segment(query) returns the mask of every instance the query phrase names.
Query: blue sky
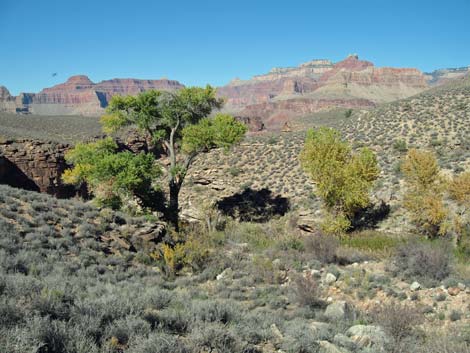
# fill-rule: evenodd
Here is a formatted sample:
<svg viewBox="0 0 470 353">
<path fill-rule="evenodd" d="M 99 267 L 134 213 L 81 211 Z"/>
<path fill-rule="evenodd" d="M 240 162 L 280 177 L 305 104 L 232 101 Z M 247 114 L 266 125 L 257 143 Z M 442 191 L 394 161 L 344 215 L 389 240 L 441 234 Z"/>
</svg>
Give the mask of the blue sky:
<svg viewBox="0 0 470 353">
<path fill-rule="evenodd" d="M 86 74 L 94 81 L 119 77 L 129 77 L 155 79 L 165 77 L 178 80 L 187 85 L 223 85 L 235 77 L 244 78 L 269 71 L 273 66 L 291 66 L 316 58 L 328 58 L 338 62 L 350 53 L 358 53 L 361 58 L 372 61 L 378 66 L 416 67 L 424 71 L 445 67 L 470 66 L 470 0 L 425 1 L 417 0 L 354 0 L 319 1 L 309 0 L 272 1 L 256 0 L 220 1 L 98 0 L 0 0 L 0 85 L 5 85 L 14 95 L 21 91 L 33 92 L 64 81 L 71 75 Z"/>
</svg>

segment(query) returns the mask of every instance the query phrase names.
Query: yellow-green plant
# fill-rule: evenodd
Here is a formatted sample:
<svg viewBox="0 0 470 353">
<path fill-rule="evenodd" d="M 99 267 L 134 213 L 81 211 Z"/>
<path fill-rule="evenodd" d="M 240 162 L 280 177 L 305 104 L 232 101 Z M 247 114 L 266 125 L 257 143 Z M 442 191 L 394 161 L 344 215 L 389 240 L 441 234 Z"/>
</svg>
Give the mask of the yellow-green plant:
<svg viewBox="0 0 470 353">
<path fill-rule="evenodd" d="M 322 200 L 325 207 L 329 214 L 323 223 L 323 228 L 326 232 L 339 235 L 351 227 L 351 221 L 357 212 L 370 204 L 369 194 L 374 182 L 378 177 L 380 172 L 375 154 L 369 148 L 362 148 L 357 152 L 353 152 L 350 145 L 342 139 L 339 132 L 330 128 L 323 127 L 316 130 L 308 130 L 304 147 L 300 155 L 301 166 L 312 178 L 316 185 L 316 193 Z"/>
<path fill-rule="evenodd" d="M 466 171 L 456 176 L 453 177 L 449 184 L 449 196 L 457 203 L 458 207 L 453 223 L 455 232 L 457 236 L 458 249 L 458 253 L 464 260 L 470 258 L 470 171 Z"/>
<path fill-rule="evenodd" d="M 441 174 L 436 157 L 432 152 L 419 150 L 415 149 L 411 149 L 407 154 L 403 163 L 402 168 L 407 186 L 407 190 L 404 199 L 404 206 L 410 213 L 412 221 L 415 223 L 419 230 L 429 237 L 433 237 L 446 234 L 449 228 L 448 219 L 449 213 L 444 203 L 445 180 Z"/>
<path fill-rule="evenodd" d="M 461 205 L 466 208 L 470 208 L 470 171 L 466 171 L 452 178 L 451 182 L 449 184 L 449 192 L 451 197 Z"/>
<path fill-rule="evenodd" d="M 166 266 L 166 269 L 169 274 L 176 274 L 176 272 L 184 266 L 185 260 L 185 247 L 183 243 L 178 243 L 173 247 L 164 243 L 163 248 L 163 259 Z"/>
</svg>

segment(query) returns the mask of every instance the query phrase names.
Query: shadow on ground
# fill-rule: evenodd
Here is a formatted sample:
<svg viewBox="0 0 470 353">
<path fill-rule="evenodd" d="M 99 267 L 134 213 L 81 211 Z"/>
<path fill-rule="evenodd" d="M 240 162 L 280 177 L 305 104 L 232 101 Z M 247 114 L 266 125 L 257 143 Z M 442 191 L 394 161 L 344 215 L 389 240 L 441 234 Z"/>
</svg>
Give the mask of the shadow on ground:
<svg viewBox="0 0 470 353">
<path fill-rule="evenodd" d="M 352 219 L 351 224 L 352 225 L 351 230 L 357 231 L 355 230 L 372 229 L 377 228 L 378 223 L 384 220 L 389 215 L 390 211 L 390 206 L 383 201 L 379 204 L 372 204 L 356 213 L 355 217 Z"/>
<path fill-rule="evenodd" d="M 279 195 L 273 195 L 271 190 L 265 188 L 260 190 L 254 190 L 250 188 L 246 188 L 243 192 L 232 195 L 221 200 L 217 203 L 217 207 L 223 214 L 244 222 L 250 222 L 263 223 L 268 221 L 275 216 L 283 216 L 290 210 L 290 203 L 288 199 Z"/>
</svg>

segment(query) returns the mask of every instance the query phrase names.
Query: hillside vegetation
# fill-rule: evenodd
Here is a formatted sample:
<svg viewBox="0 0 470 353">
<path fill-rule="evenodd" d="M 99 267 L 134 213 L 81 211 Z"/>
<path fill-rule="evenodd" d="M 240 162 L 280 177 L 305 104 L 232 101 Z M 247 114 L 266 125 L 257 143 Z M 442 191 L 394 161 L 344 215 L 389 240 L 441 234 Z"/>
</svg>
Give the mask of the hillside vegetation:
<svg viewBox="0 0 470 353">
<path fill-rule="evenodd" d="M 458 173 L 470 167 L 470 83 L 468 76 L 406 99 L 383 105 L 373 110 L 349 112 L 345 110 L 337 110 L 315 114 L 296 119 L 291 125 L 293 131 L 250 137 L 240 146 L 235 147 L 229 155 L 217 150 L 205 155 L 203 159 L 196 161 L 194 170 L 190 174 L 190 181 L 195 183 L 197 187 L 183 188 L 186 205 L 194 207 L 203 199 L 207 200 L 221 198 L 248 187 L 259 190 L 266 188 L 289 199 L 302 214 L 309 213 L 308 210 L 318 210 L 319 203 L 312 194 L 314 186 L 300 167 L 298 157 L 305 139 L 305 129 L 309 127 L 329 126 L 338 129 L 347 140 L 352 143 L 354 148 L 368 147 L 376 152 L 380 168 L 382 172 L 374 191 L 375 197 L 393 205 L 400 202 L 403 191 L 400 164 L 407 150 L 411 148 L 421 148 L 430 150 L 436 153 L 440 166 L 449 172 Z M 407 221 L 401 211 L 392 207 L 392 217 L 380 226 L 395 231 L 402 231 Z M 308 218 L 316 217 L 310 214 Z"/>
<path fill-rule="evenodd" d="M 116 213 L 101 211 L 77 201 L 58 201 L 48 196 L 1 186 L 0 191 L 2 206 L 0 214 L 0 352 L 88 353 L 93 352 L 290 352 L 294 353 L 313 352 L 468 352 L 470 337 L 466 286 L 470 285 L 468 273 L 456 266 L 445 245 L 395 239 L 376 233 L 362 233 L 341 241 L 320 234 L 305 237 L 298 234 L 288 217 L 261 225 L 249 223 L 228 223 L 222 232 L 195 228 L 185 236 L 197 235 L 198 240 L 176 257 L 158 257 L 153 248 L 112 246 L 104 242 L 112 232 L 136 245 L 144 236 L 130 229 L 141 222 Z"/>
</svg>

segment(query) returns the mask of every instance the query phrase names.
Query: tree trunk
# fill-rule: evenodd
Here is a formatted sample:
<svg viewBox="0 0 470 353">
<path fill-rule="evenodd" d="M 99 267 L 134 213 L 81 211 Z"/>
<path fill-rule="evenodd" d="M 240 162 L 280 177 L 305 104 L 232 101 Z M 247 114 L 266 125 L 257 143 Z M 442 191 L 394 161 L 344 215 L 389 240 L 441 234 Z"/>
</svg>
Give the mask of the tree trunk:
<svg viewBox="0 0 470 353">
<path fill-rule="evenodd" d="M 171 225 L 177 233 L 179 230 L 179 194 L 181 186 L 178 182 L 174 180 L 170 180 L 169 187 L 169 191 L 170 195 L 168 209 L 168 219 Z"/>
</svg>

